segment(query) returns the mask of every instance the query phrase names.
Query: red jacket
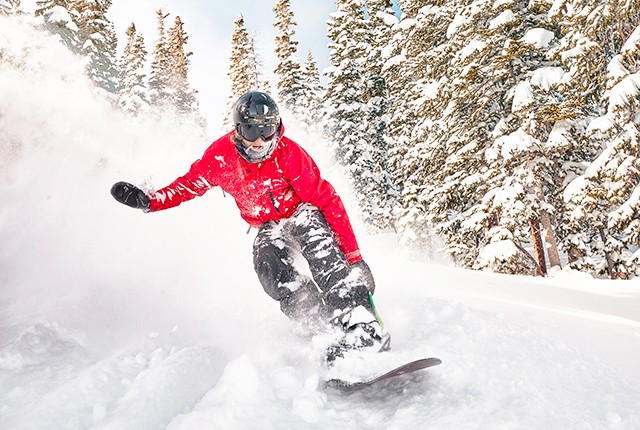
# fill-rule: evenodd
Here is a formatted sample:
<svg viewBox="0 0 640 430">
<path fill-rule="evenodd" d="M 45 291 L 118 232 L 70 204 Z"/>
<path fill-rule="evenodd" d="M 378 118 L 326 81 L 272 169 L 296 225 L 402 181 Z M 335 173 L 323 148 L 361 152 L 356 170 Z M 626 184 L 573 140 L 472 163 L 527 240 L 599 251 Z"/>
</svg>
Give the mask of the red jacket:
<svg viewBox="0 0 640 430">
<path fill-rule="evenodd" d="M 290 217 L 302 202 L 313 204 L 321 211 L 334 232 L 338 245 L 351 264 L 362 259 L 357 242 L 343 203 L 331 184 L 321 177 L 318 167 L 309 155 L 296 143 L 281 134 L 274 152 L 266 161 L 258 163 L 249 163 L 240 157 L 231 138 L 232 131 L 211 144 L 201 159 L 193 163 L 188 173 L 176 180 L 168 186 L 157 191 L 151 198 L 150 211 L 158 211 L 174 207 L 204 193 L 215 186 L 220 186 L 224 191 L 233 196 L 243 218 L 252 226 L 257 226 L 268 221 L 284 219 Z"/>
</svg>

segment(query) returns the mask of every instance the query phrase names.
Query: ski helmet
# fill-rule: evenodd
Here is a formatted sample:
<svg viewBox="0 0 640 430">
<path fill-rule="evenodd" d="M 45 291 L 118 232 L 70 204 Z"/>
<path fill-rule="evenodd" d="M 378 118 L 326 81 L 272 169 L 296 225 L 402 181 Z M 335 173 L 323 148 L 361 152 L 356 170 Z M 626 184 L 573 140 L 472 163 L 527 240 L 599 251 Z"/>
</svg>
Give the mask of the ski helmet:
<svg viewBox="0 0 640 430">
<path fill-rule="evenodd" d="M 264 161 L 271 156 L 276 146 L 281 128 L 281 122 L 278 108 L 274 100 L 270 96 L 262 92 L 254 91 L 242 95 L 236 102 L 233 109 L 233 118 L 235 130 L 243 140 L 237 143 L 236 147 L 241 156 L 248 162 L 255 163 Z M 252 142 L 257 141 L 259 139 L 263 139 L 265 143 L 261 149 L 257 151 L 243 141 Z"/>
</svg>

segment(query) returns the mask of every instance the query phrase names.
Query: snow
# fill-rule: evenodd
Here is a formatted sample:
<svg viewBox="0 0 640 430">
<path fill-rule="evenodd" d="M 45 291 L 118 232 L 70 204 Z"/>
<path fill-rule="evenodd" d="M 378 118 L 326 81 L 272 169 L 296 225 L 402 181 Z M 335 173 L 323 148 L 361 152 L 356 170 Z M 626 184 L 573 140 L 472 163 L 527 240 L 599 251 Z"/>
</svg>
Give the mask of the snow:
<svg viewBox="0 0 640 430">
<path fill-rule="evenodd" d="M 609 96 L 609 111 L 613 110 L 617 107 L 629 105 L 630 101 L 635 99 L 640 91 L 640 73 L 636 73 L 628 76 L 623 79 L 611 89 Z"/>
<path fill-rule="evenodd" d="M 564 120 L 560 120 L 555 123 L 550 133 L 545 146 L 551 147 L 564 148 L 569 147 L 570 143 L 569 140 L 569 136 L 571 136 L 571 130 L 572 124 L 568 121 Z"/>
<path fill-rule="evenodd" d="M 496 29 L 507 24 L 515 21 L 516 17 L 513 11 L 508 9 L 501 13 L 495 18 L 489 22 L 489 29 Z"/>
<path fill-rule="evenodd" d="M 634 188 L 634 190 L 628 200 L 623 203 L 617 210 L 610 215 L 610 221 L 614 224 L 620 224 L 620 222 L 626 220 L 624 218 L 631 219 L 636 208 L 640 207 L 640 187 Z"/>
<path fill-rule="evenodd" d="M 511 5 L 513 4 L 513 0 L 496 0 L 494 3 L 492 8 L 495 10 L 502 6 L 507 5 Z"/>
<path fill-rule="evenodd" d="M 606 115 L 593 119 L 589 124 L 586 131 L 587 135 L 603 133 L 609 130 L 615 126 L 610 117 Z"/>
<path fill-rule="evenodd" d="M 605 281 L 568 270 L 556 270 L 549 279 L 503 275 L 459 269 L 447 264 L 411 260 L 391 235 L 367 236 L 359 223 L 356 228 L 365 257 L 377 278 L 376 304 L 392 337 L 392 352 L 340 364 L 346 373 L 372 374 L 410 359 L 437 356 L 444 364 L 404 379 L 348 396 L 321 387 L 321 379 L 329 374 L 319 363 L 320 353 L 301 328 L 290 323 L 262 290 L 251 266 L 252 233 L 248 235 L 232 200 L 215 189 L 203 197 L 166 212 L 148 215 L 115 203 L 108 191 L 118 179 L 164 186 L 187 169 L 208 145 L 173 123 L 145 118 L 127 122 L 88 82 L 82 71 L 82 60 L 65 53 L 60 45 L 14 20 L 0 17 L 0 47 L 16 60 L 0 64 L 0 385 L 0 428 L 5 429 L 326 429 L 471 429 L 522 428 L 640 429 L 640 341 L 640 281 Z M 324 142 L 313 140 L 293 124 L 287 130 L 295 141 L 315 143 L 307 147 L 338 190 L 348 196 L 342 176 L 330 165 Z M 356 220 L 355 205 L 347 198 L 348 209 Z"/>
<path fill-rule="evenodd" d="M 548 47 L 555 37 L 553 32 L 542 28 L 533 28 L 528 30 L 522 39 L 526 43 L 530 44 L 538 48 L 544 48 Z"/>
<path fill-rule="evenodd" d="M 407 59 L 403 52 L 399 55 L 397 55 L 390 58 L 386 61 L 385 62 L 382 68 L 382 71 L 387 71 L 387 70 L 396 66 L 400 66 L 407 61 Z"/>
<path fill-rule="evenodd" d="M 573 4 L 564 0 L 553 0 L 551 8 L 549 10 L 548 15 L 549 19 L 562 13 L 566 13 L 567 16 L 571 16 L 575 14 L 575 10 Z"/>
<path fill-rule="evenodd" d="M 458 56 L 459 61 L 463 61 L 477 51 L 483 50 L 487 45 L 484 41 L 477 39 L 473 39 L 469 44 L 461 49 Z"/>
<path fill-rule="evenodd" d="M 424 84 L 422 91 L 422 95 L 423 99 L 428 100 L 436 98 L 438 94 L 441 85 L 439 81 L 432 81 Z"/>
<path fill-rule="evenodd" d="M 512 240 L 501 240 L 494 242 L 490 243 L 482 249 L 479 259 L 481 265 L 485 262 L 491 262 L 497 260 L 506 260 L 511 257 L 518 254 L 518 251 Z"/>
<path fill-rule="evenodd" d="M 623 64 L 624 59 L 622 55 L 618 54 L 618 55 L 614 56 L 607 66 L 607 75 L 610 80 L 618 81 L 625 77 L 625 76 L 629 75 L 629 71 Z"/>
<path fill-rule="evenodd" d="M 382 21 L 383 23 L 389 27 L 391 27 L 399 23 L 399 21 L 398 17 L 394 14 L 386 12 L 378 11 L 376 17 Z"/>
<path fill-rule="evenodd" d="M 449 25 L 447 29 L 446 37 L 449 39 L 457 32 L 458 28 L 459 28 L 464 25 L 468 22 L 468 18 L 460 14 L 457 14 Z"/>
<path fill-rule="evenodd" d="M 640 26 L 638 26 L 631 35 L 626 41 L 621 50 L 621 53 L 625 53 L 630 54 L 637 51 L 637 50 L 640 45 Z"/>
<path fill-rule="evenodd" d="M 565 74 L 564 70 L 560 67 L 542 67 L 532 72 L 530 80 L 531 84 L 539 87 L 547 91 L 553 86 L 561 83 L 563 78 Z"/>
<path fill-rule="evenodd" d="M 73 21 L 66 8 L 56 5 L 50 11 L 48 17 L 48 22 L 55 23 L 63 24 L 72 31 L 76 32 L 78 31 L 78 27 Z"/>
<path fill-rule="evenodd" d="M 417 24 L 416 20 L 412 18 L 404 18 L 397 24 L 399 29 L 403 31 L 405 31 L 409 30 L 414 26 Z"/>
<path fill-rule="evenodd" d="M 517 111 L 530 105 L 535 101 L 535 93 L 530 81 L 524 81 L 517 84 L 514 91 L 514 95 L 512 105 L 512 111 Z"/>
<path fill-rule="evenodd" d="M 522 128 L 518 128 L 517 130 L 510 134 L 496 139 L 492 148 L 487 151 L 487 157 L 489 161 L 496 159 L 497 151 L 499 151 L 503 159 L 507 161 L 520 152 L 529 150 L 540 145 L 539 141 L 525 132 Z"/>
<path fill-rule="evenodd" d="M 598 49 L 598 44 L 585 37 L 580 37 L 575 43 L 575 48 L 563 51 L 561 55 L 562 62 L 567 62 L 573 58 L 581 56 L 585 52 L 591 49 Z"/>
</svg>

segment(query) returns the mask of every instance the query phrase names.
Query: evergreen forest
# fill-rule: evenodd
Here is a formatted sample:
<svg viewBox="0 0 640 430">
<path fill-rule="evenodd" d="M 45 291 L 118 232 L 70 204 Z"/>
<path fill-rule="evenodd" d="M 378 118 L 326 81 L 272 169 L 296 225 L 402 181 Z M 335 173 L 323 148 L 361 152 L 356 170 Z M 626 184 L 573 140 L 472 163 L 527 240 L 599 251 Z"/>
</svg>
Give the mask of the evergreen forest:
<svg viewBox="0 0 640 430">
<path fill-rule="evenodd" d="M 272 93 L 285 113 L 327 140 L 336 163 L 343 166 L 351 182 L 363 221 L 373 231 L 394 231 L 401 243 L 421 256 L 445 252 L 458 266 L 504 273 L 544 275 L 565 267 L 612 279 L 630 279 L 640 272 L 640 0 L 397 0 L 335 0 L 335 10 L 327 19 L 330 67 L 320 72 L 312 52 L 298 52 L 295 15 L 289 0 L 274 0 L 272 23 L 277 31 L 273 56 L 278 62 L 269 83 L 244 16 L 239 16 L 230 35 L 229 104 L 246 91 L 260 90 Z M 42 26 L 75 53 L 86 56 L 88 76 L 128 115 L 169 110 L 205 128 L 205 119 L 198 110 L 197 93 L 189 81 L 188 23 L 158 9 L 156 44 L 149 48 L 132 22 L 122 40 L 122 58 L 116 58 L 118 39 L 106 14 L 112 0 L 38 0 L 36 14 L 42 17 Z M 21 14 L 19 0 L 0 0 L 0 14 Z"/>
</svg>

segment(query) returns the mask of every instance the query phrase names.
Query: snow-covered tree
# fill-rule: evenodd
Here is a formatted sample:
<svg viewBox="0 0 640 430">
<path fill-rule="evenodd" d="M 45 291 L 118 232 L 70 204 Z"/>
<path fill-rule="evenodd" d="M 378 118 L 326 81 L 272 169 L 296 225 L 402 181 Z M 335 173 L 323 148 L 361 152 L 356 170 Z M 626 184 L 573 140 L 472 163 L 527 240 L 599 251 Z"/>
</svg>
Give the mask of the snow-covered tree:
<svg viewBox="0 0 640 430">
<path fill-rule="evenodd" d="M 327 111 L 325 123 L 326 134 L 332 146 L 336 159 L 349 173 L 354 185 L 354 189 L 366 223 L 375 226 L 378 212 L 379 198 L 371 198 L 370 193 L 380 189 L 378 185 L 380 179 L 376 174 L 375 162 L 370 150 L 369 135 L 366 125 L 367 117 L 366 84 L 367 73 L 366 64 L 369 46 L 367 44 L 367 29 L 363 0 L 337 0 L 336 11 L 332 13 L 328 22 L 328 31 L 331 67 L 327 70 L 328 82 L 325 100 Z"/>
<path fill-rule="evenodd" d="M 256 82 L 256 88 L 261 88 L 264 92 L 271 87 L 268 81 L 264 79 L 263 72 L 263 67 L 264 65 L 257 48 L 255 42 L 255 36 L 249 35 L 249 44 L 250 48 L 247 52 L 247 64 L 249 69 L 249 73 L 251 77 L 251 81 Z"/>
<path fill-rule="evenodd" d="M 165 26 L 165 20 L 169 14 L 165 14 L 161 8 L 156 13 L 158 32 L 158 38 L 154 48 L 150 71 L 149 84 L 149 98 L 151 105 L 157 108 L 166 108 L 170 103 L 171 75 L 172 75 L 170 55 Z"/>
<path fill-rule="evenodd" d="M 294 15 L 291 9 L 290 0 L 278 0 L 273 9 L 276 18 L 274 25 L 277 31 L 275 42 L 275 51 L 278 62 L 274 71 L 278 78 L 276 86 L 278 91 L 278 99 L 281 105 L 299 118 L 304 110 L 302 103 L 304 96 L 304 80 L 301 66 L 297 57 L 297 44 L 299 43 L 292 38 L 295 33 L 294 27 L 296 24 L 294 21 Z"/>
<path fill-rule="evenodd" d="M 255 46 L 245 26 L 244 17 L 241 15 L 236 21 L 231 43 L 230 69 L 228 74 L 231 81 L 231 98 L 233 102 L 241 95 L 258 89 L 258 81 L 252 61 L 255 57 Z"/>
<path fill-rule="evenodd" d="M 256 53 L 254 40 L 249 34 L 245 26 L 244 18 L 241 14 L 235 22 L 234 31 L 232 35 L 230 63 L 228 75 L 231 82 L 231 91 L 228 104 L 228 109 L 229 115 L 223 120 L 226 127 L 231 123 L 230 113 L 234 103 L 241 95 L 251 91 L 267 91 L 268 84 L 262 80 L 260 69 L 261 63 L 258 58 Z"/>
<path fill-rule="evenodd" d="M 135 117 L 143 110 L 148 108 L 148 103 L 146 83 L 146 74 L 144 70 L 147 53 L 145 49 L 143 36 L 137 31 L 134 22 L 126 30 L 127 41 L 119 62 L 119 86 L 118 90 L 119 102 L 120 107 L 126 112 Z"/>
<path fill-rule="evenodd" d="M 168 31 L 168 51 L 170 62 L 169 72 L 171 72 L 169 81 L 172 103 L 177 112 L 183 115 L 191 115 L 197 113 L 196 91 L 191 88 L 188 79 L 189 61 L 189 57 L 193 53 L 184 51 L 188 38 L 180 17 L 176 15 L 174 26 Z"/>
<path fill-rule="evenodd" d="M 8 15 L 13 14 L 17 12 L 20 5 L 20 0 L 0 0 L 0 15 Z"/>
<path fill-rule="evenodd" d="M 426 143 L 425 149 L 419 143 L 409 156 L 430 164 L 424 170 L 429 173 L 426 183 L 422 168 L 413 170 L 407 182 L 412 186 L 404 192 L 404 199 L 415 199 L 426 206 L 425 214 L 429 224 L 438 228 L 445 238 L 448 252 L 460 262 L 469 266 L 473 265 L 480 250 L 489 240 L 481 230 L 491 225 L 485 218 L 490 216 L 475 209 L 490 186 L 487 180 L 486 164 L 483 155 L 492 142 L 491 132 L 504 114 L 504 100 L 507 89 L 505 85 L 500 85 L 495 74 L 494 61 L 506 40 L 503 30 L 492 32 L 491 23 L 499 14 L 492 10 L 492 1 L 476 0 L 466 7 L 459 9 L 450 24 L 437 33 L 441 38 L 443 29 L 449 40 L 441 50 L 445 58 L 451 58 L 443 75 L 426 75 L 424 83 L 432 90 L 437 89 L 437 96 L 432 100 L 432 93 L 427 93 L 422 108 L 429 112 L 428 121 L 420 120 L 414 132 L 419 140 Z M 422 9 L 417 21 L 424 15 L 427 23 L 449 14 L 434 15 L 432 9 L 427 16 Z M 418 216 L 413 231 L 424 228 L 424 221 Z M 411 204 L 405 203 L 405 207 L 411 210 Z M 412 94 L 414 98 L 419 94 L 414 90 Z M 431 152 L 434 156 L 424 156 Z"/>
<path fill-rule="evenodd" d="M 387 167 L 394 188 L 401 191 L 405 183 L 400 165 L 409 146 L 405 139 L 409 126 L 405 127 L 408 102 L 406 98 L 406 88 L 409 81 L 413 79 L 407 67 L 406 47 L 412 45 L 408 41 L 409 31 L 407 27 L 396 24 L 389 29 L 389 35 L 390 39 L 380 54 L 383 65 L 380 72 L 385 84 L 387 95 L 387 101 L 384 139 L 387 152 Z M 405 11 L 402 16 L 407 16 Z"/>
<path fill-rule="evenodd" d="M 382 71 L 389 90 L 389 108 L 387 130 L 388 161 L 394 186 L 402 193 L 401 203 L 397 209 L 396 226 L 401 242 L 409 246 L 423 250 L 431 249 L 433 224 L 428 217 L 431 212 L 438 213 L 444 208 L 445 201 L 440 201 L 443 207 L 437 206 L 432 208 L 425 189 L 440 171 L 448 154 L 446 149 L 447 123 L 443 120 L 451 93 L 447 88 L 449 68 L 456 51 L 449 46 L 462 18 L 454 19 L 461 7 L 454 2 L 429 2 L 404 0 L 400 2 L 403 13 L 403 20 L 392 28 L 393 34 L 389 47 L 386 51 L 386 61 Z"/>
<path fill-rule="evenodd" d="M 316 62 L 310 50 L 309 51 L 302 71 L 303 75 L 303 90 L 302 99 L 299 104 L 303 108 L 299 115 L 300 120 L 304 122 L 309 127 L 314 128 L 319 127 L 322 113 L 322 99 L 324 90 L 320 82 L 320 73 Z"/>
<path fill-rule="evenodd" d="M 547 257 L 551 266 L 561 266 L 554 225 L 552 218 L 559 208 L 564 172 L 561 167 L 565 161 L 571 160 L 570 141 L 561 137 L 560 128 L 566 129 L 565 124 L 556 123 L 563 119 L 558 107 L 562 100 L 557 91 L 565 72 L 557 62 L 547 61 L 550 46 L 557 44 L 555 33 L 547 19 L 549 4 L 545 2 L 514 3 L 506 6 L 492 22 L 496 27 L 507 26 L 507 40 L 502 51 L 495 59 L 496 74 L 500 82 L 510 89 L 503 101 L 508 111 L 493 130 L 494 143 L 486 153 L 489 171 L 495 188 L 490 191 L 498 197 L 492 200 L 488 209 L 486 198 L 479 208 L 493 214 L 499 225 L 513 224 L 511 241 L 531 244 L 534 265 L 538 274 L 543 275 L 547 274 Z M 516 200 L 500 200 L 500 195 L 508 194 L 515 188 L 520 189 L 520 194 Z M 489 244 L 494 240 L 492 231 L 488 231 Z M 506 220 L 507 212 L 513 220 Z M 498 240 L 504 240 L 500 232 Z"/>
<path fill-rule="evenodd" d="M 70 10 L 75 4 L 67 0 L 40 0 L 36 2 L 35 16 L 43 16 L 45 27 L 49 32 L 59 35 L 61 41 L 72 51 L 78 52 L 80 45 L 78 37 L 78 27 L 73 20 L 73 15 L 76 10 Z"/>
<path fill-rule="evenodd" d="M 113 23 L 105 16 L 113 0 L 75 0 L 73 9 L 78 13 L 75 19 L 78 29 L 78 36 L 81 46 L 80 52 L 89 57 L 88 71 L 89 75 L 97 86 L 115 94 L 117 86 L 116 52 L 117 40 Z"/>
<path fill-rule="evenodd" d="M 398 192 L 394 186 L 389 170 L 389 157 L 387 145 L 387 126 L 389 106 L 389 94 L 387 84 L 382 72 L 385 62 L 384 52 L 387 48 L 393 35 L 392 28 L 398 22 L 392 10 L 390 0 L 367 0 L 366 4 L 368 16 L 367 25 L 367 34 L 368 55 L 366 61 L 366 91 L 364 98 L 367 104 L 367 114 L 365 126 L 369 148 L 372 159 L 373 174 L 376 180 L 370 183 L 367 194 L 371 202 L 372 213 L 370 217 L 372 224 L 381 229 L 386 229 L 393 225 L 394 218 L 393 209 L 398 197 Z"/>
<path fill-rule="evenodd" d="M 573 262 L 574 267 L 615 278 L 627 278 L 638 273 L 640 254 L 636 251 L 640 243 L 640 176 L 640 27 L 636 27 L 615 56 L 610 60 L 603 80 L 605 84 L 605 99 L 608 103 L 606 113 L 590 123 L 587 133 L 588 138 L 604 149 L 583 174 L 573 181 L 566 190 L 565 197 L 573 226 L 582 228 L 580 235 L 573 237 L 575 246 L 580 250 L 580 257 Z M 634 13 L 618 9 L 618 13 L 625 12 Z"/>
<path fill-rule="evenodd" d="M 524 95 L 533 94 L 531 80 L 540 68 L 547 65 L 544 55 L 554 34 L 543 28 L 545 14 L 541 4 L 525 1 L 499 2 L 476 0 L 467 5 L 448 1 L 445 6 L 434 5 L 420 8 L 411 29 L 426 46 L 416 43 L 410 49 L 423 48 L 418 52 L 408 50 L 409 68 L 420 73 L 407 89 L 416 122 L 412 136 L 417 142 L 408 152 L 404 164 L 408 173 L 403 198 L 404 213 L 399 223 L 409 239 L 416 240 L 430 226 L 436 227 L 445 238 L 448 251 L 466 266 L 481 265 L 500 271 L 527 272 L 532 262 L 542 275 L 546 270 L 541 224 L 548 228 L 547 239 L 553 236 L 545 196 L 547 182 L 553 183 L 550 173 L 554 164 L 546 161 L 544 143 L 550 135 L 554 119 L 541 117 L 542 109 L 535 110 Z M 484 247 L 512 241 L 509 247 L 501 246 L 501 253 L 484 252 L 481 264 L 479 258 Z M 552 100 L 542 87 L 536 100 L 540 106 L 546 106 Z M 487 265 L 487 255 L 499 256 L 495 263 Z M 534 250 L 534 257 L 524 248 L 530 243 Z M 508 248 L 513 252 L 512 257 L 504 254 Z M 528 103 L 520 103 L 518 97 Z M 555 252 L 554 262 L 559 260 Z"/>
</svg>

